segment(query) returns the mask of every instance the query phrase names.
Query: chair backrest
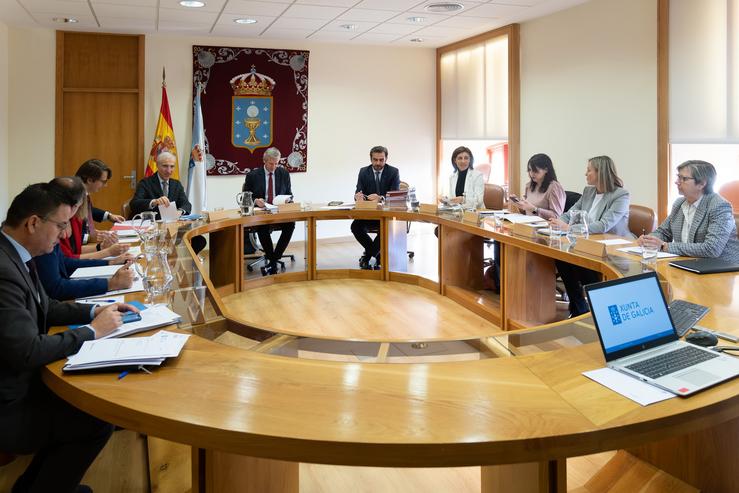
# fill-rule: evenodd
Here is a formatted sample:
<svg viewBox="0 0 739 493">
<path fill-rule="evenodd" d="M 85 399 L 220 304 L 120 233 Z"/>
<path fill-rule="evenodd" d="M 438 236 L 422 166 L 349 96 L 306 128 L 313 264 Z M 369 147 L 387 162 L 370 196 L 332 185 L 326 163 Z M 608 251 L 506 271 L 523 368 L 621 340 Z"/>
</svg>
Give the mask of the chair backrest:
<svg viewBox="0 0 739 493">
<path fill-rule="evenodd" d="M 128 200 L 122 204 L 122 216 L 127 220 L 131 219 L 132 216 L 131 211 L 130 203 L 130 199 Z"/>
<path fill-rule="evenodd" d="M 631 233 L 638 237 L 645 233 L 651 233 L 656 227 L 656 214 L 651 208 L 644 206 L 634 204 L 630 204 L 629 209 L 629 217 L 628 226 Z"/>
<path fill-rule="evenodd" d="M 487 183 L 486 182 L 485 186 L 483 199 L 485 207 L 489 209 L 493 209 L 498 210 L 503 209 L 504 205 L 504 199 L 505 193 L 503 188 L 499 185 Z"/>
<path fill-rule="evenodd" d="M 580 193 L 572 191 L 566 191 L 566 198 L 564 207 L 563 212 L 567 212 L 581 197 Z"/>
<path fill-rule="evenodd" d="M 737 236 L 739 239 L 739 214 L 734 214 L 734 218 L 737 231 Z"/>
<path fill-rule="evenodd" d="M 474 166 L 474 169 L 479 172 L 482 173 L 483 177 L 484 183 L 488 183 L 489 177 L 491 173 L 491 164 L 489 163 L 481 163 Z"/>
<path fill-rule="evenodd" d="M 731 203 L 733 210 L 735 214 L 739 213 L 739 181 L 732 181 L 725 184 L 720 188 L 719 193 L 722 197 Z"/>
</svg>

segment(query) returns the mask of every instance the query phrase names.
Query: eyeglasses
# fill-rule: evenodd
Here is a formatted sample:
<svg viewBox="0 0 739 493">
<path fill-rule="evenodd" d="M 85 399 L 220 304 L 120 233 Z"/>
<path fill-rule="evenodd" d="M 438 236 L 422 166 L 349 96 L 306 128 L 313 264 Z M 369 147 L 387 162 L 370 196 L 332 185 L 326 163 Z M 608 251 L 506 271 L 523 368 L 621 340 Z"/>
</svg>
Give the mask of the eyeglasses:
<svg viewBox="0 0 739 493">
<path fill-rule="evenodd" d="M 677 180 L 684 183 L 685 182 L 691 180 L 695 180 L 695 178 L 694 177 L 686 176 L 678 174 L 677 176 L 676 174 L 676 180 Z"/>
<path fill-rule="evenodd" d="M 66 230 L 70 224 L 69 221 L 60 222 L 47 218 L 42 218 L 42 221 L 46 222 L 50 222 L 54 224 L 55 224 L 59 231 L 60 232 L 62 232 Z"/>
</svg>

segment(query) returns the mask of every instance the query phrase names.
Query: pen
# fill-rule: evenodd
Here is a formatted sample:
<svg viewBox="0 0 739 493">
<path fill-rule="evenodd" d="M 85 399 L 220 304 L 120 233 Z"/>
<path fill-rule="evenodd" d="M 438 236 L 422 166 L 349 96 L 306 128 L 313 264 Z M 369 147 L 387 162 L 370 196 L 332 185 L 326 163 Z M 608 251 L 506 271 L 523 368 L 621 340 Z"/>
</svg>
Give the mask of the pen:
<svg viewBox="0 0 739 493">
<path fill-rule="evenodd" d="M 122 371 L 118 376 L 118 380 L 120 380 L 130 373 L 127 371 Z"/>
<path fill-rule="evenodd" d="M 113 299 L 81 299 L 77 301 L 80 303 L 114 303 L 117 301 Z"/>
</svg>

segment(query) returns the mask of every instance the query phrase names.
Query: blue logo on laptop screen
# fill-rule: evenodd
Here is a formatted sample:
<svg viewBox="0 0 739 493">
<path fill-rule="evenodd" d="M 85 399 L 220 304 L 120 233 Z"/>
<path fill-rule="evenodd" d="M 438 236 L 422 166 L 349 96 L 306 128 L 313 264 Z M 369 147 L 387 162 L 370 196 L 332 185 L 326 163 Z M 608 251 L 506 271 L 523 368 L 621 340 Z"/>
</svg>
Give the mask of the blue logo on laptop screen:
<svg viewBox="0 0 739 493">
<path fill-rule="evenodd" d="M 619 312 L 618 306 L 614 304 L 615 305 L 610 305 L 609 304 L 608 309 L 611 319 L 613 325 L 618 325 L 622 323 L 622 319 Z"/>
</svg>

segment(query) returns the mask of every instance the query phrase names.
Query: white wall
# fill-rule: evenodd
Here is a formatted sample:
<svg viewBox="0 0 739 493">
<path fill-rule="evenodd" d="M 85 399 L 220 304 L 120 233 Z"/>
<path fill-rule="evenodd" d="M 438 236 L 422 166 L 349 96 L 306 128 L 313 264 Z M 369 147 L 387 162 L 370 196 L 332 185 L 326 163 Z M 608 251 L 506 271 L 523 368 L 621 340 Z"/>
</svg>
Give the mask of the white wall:
<svg viewBox="0 0 739 493">
<path fill-rule="evenodd" d="M 308 172 L 291 174 L 292 188 L 297 200 L 308 202 L 325 202 L 329 200 L 351 200 L 359 167 L 369 164 L 369 149 L 375 145 L 386 145 L 389 150 L 389 163 L 399 167 L 401 179 L 417 186 L 422 197 L 429 199 L 433 196 L 435 147 L 435 52 L 431 49 L 361 46 L 256 40 L 236 38 L 209 38 L 195 39 L 184 37 L 148 36 L 146 40 L 146 106 L 145 129 L 147 153 L 157 120 L 160 104 L 160 77 L 162 65 L 166 66 L 167 90 L 180 158 L 181 180 L 185 180 L 191 139 L 192 63 L 192 44 L 223 46 L 310 49 L 309 70 Z M 235 194 L 242 189 L 243 177 L 207 177 L 208 207 L 235 207 Z M 320 235 L 349 235 L 348 228 L 323 228 Z"/>
<path fill-rule="evenodd" d="M 5 218 L 5 212 L 9 204 L 8 175 L 8 71 L 8 59 L 9 55 L 8 44 L 8 27 L 0 21 L 0 221 Z"/>
<path fill-rule="evenodd" d="M 544 152 L 552 157 L 559 179 L 566 189 L 581 191 L 585 184 L 584 171 L 588 157 L 605 154 L 613 158 L 631 196 L 632 203 L 646 205 L 656 210 L 657 204 L 657 68 L 656 64 L 657 12 L 656 0 L 593 0 L 580 6 L 521 24 L 521 154 L 522 184 L 527 181 L 526 162 L 533 153 Z"/>
<path fill-rule="evenodd" d="M 11 198 L 21 191 L 28 184 L 52 179 L 54 171 L 55 79 L 55 31 L 43 29 L 27 29 L 9 28 L 9 64 L 8 139 L 9 143 L 8 162 L 8 193 Z"/>
</svg>

